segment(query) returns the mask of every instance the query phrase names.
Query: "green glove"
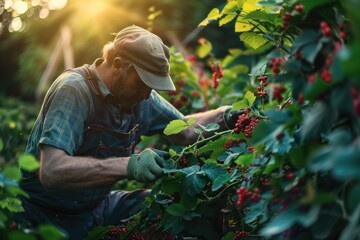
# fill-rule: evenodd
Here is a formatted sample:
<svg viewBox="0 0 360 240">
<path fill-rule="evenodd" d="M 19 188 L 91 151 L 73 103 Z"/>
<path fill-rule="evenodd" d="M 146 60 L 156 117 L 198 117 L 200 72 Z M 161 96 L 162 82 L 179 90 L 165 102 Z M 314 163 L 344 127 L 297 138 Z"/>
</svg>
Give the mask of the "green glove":
<svg viewBox="0 0 360 240">
<path fill-rule="evenodd" d="M 165 160 L 156 153 L 156 152 L 149 148 L 144 150 L 139 154 L 135 154 L 131 155 L 129 161 L 127 169 L 128 179 L 132 180 L 133 179 L 139 182 L 145 183 L 154 181 L 158 178 L 163 175 L 162 162 Z"/>
<path fill-rule="evenodd" d="M 228 107 L 224 112 L 224 120 L 225 124 L 228 129 L 234 129 L 239 116 L 243 114 L 245 110 L 246 109 L 242 109 L 234 111 L 232 107 Z"/>
</svg>

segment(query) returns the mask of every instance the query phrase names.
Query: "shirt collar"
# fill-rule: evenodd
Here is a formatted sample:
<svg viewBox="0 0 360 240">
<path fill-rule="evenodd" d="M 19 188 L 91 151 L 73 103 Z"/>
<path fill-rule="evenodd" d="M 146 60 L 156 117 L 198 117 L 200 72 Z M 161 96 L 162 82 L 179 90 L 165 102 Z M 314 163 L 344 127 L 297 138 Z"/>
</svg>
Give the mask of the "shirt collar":
<svg viewBox="0 0 360 240">
<path fill-rule="evenodd" d="M 103 80 L 101 78 L 96 70 L 96 67 L 100 65 L 104 60 L 104 58 L 97 58 L 90 67 L 90 68 L 95 76 L 99 89 L 99 90 L 104 98 L 110 95 L 112 96 L 112 94 L 105 84 Z"/>
</svg>

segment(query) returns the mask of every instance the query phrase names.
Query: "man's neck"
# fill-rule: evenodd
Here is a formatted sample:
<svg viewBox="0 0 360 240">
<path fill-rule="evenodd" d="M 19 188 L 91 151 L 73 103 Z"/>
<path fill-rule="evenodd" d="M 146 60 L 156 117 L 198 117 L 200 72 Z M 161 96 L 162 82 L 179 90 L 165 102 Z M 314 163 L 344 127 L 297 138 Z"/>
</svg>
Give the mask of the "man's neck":
<svg viewBox="0 0 360 240">
<path fill-rule="evenodd" d="M 111 77 L 111 70 L 105 61 L 102 62 L 102 63 L 97 66 L 96 65 L 96 70 L 100 78 L 104 83 L 109 90 L 111 89 L 111 85 L 110 81 Z"/>
</svg>

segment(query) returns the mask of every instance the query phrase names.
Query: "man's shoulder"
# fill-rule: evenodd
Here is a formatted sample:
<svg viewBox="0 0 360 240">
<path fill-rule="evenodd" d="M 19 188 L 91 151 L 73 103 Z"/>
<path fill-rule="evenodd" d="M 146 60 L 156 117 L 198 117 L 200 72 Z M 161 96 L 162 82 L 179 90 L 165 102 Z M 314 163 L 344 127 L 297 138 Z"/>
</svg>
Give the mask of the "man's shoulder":
<svg viewBox="0 0 360 240">
<path fill-rule="evenodd" d="M 86 79 L 79 73 L 75 71 L 71 70 L 68 70 L 63 73 L 56 79 L 54 83 L 57 87 L 58 88 L 71 88 L 81 93 L 89 93 L 90 90 L 86 83 Z"/>
</svg>

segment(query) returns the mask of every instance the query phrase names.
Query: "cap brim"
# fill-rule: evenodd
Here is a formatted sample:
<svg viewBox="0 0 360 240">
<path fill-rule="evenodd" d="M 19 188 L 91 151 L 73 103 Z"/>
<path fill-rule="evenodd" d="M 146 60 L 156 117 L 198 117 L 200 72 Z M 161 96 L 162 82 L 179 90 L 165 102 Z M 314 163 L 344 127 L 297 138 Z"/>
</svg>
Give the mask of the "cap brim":
<svg viewBox="0 0 360 240">
<path fill-rule="evenodd" d="M 133 66 L 143 82 L 149 87 L 156 90 L 167 91 L 171 91 L 176 90 L 176 88 L 170 76 L 169 75 L 165 76 L 162 76 L 156 75 L 147 71 L 146 71 L 135 64 L 133 64 Z"/>
</svg>

